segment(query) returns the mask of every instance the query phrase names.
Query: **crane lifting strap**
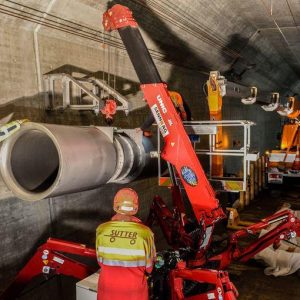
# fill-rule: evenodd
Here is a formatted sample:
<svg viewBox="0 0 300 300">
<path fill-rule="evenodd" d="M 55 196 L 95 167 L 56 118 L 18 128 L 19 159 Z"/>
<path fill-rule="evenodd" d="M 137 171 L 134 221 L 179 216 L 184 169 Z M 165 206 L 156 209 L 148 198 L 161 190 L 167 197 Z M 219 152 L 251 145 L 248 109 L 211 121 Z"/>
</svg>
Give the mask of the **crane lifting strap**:
<svg viewBox="0 0 300 300">
<path fill-rule="evenodd" d="M 4 141 L 6 139 L 12 135 L 21 128 L 21 124 L 22 124 L 29 121 L 28 119 L 23 119 L 21 120 L 17 120 L 10 122 L 6 124 L 1 127 L 0 128 L 0 142 Z"/>
</svg>

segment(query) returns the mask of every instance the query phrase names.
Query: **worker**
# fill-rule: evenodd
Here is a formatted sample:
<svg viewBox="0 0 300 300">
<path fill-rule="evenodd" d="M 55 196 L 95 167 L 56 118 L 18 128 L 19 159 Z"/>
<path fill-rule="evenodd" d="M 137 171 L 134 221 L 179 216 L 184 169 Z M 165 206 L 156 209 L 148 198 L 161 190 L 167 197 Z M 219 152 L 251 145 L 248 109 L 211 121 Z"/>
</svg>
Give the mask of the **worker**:
<svg viewBox="0 0 300 300">
<path fill-rule="evenodd" d="M 182 97 L 178 92 L 172 91 L 168 91 L 170 97 L 174 106 L 180 117 L 183 121 L 187 121 L 191 120 L 189 109 L 185 103 L 184 102 Z M 153 124 L 155 120 L 153 115 L 154 114 L 150 113 L 140 128 L 144 133 L 144 135 L 148 136 L 149 135 L 148 131 L 149 127 Z"/>
<path fill-rule="evenodd" d="M 101 224 L 97 229 L 96 234 L 96 249 L 98 262 L 101 268 L 99 276 L 98 287 L 98 300 L 121 300 L 119 299 L 141 300 L 148 299 L 148 295 L 147 274 L 151 273 L 154 259 L 156 255 L 154 241 L 154 236 L 152 232 L 147 226 L 143 225 L 139 219 L 134 216 L 138 210 L 138 196 L 136 192 L 129 188 L 123 188 L 115 194 L 113 208 L 116 213 L 113 217 L 111 221 Z"/>
<path fill-rule="evenodd" d="M 184 102 L 181 95 L 177 92 L 173 91 L 169 91 L 169 94 L 174 105 L 181 118 L 183 121 L 187 121 L 188 119 L 187 113 L 184 107 Z"/>
</svg>

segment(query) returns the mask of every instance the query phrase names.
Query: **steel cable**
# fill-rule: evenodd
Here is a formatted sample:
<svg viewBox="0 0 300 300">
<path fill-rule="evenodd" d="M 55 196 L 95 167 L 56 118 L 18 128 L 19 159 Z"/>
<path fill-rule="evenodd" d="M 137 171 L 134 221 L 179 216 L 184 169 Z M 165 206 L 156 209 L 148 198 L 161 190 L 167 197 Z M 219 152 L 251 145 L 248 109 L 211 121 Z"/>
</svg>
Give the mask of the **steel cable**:
<svg viewBox="0 0 300 300">
<path fill-rule="evenodd" d="M 0 6 L 6 8 L 0 8 L 0 13 L 1 13 L 21 19 L 45 26 L 54 29 L 61 31 L 94 41 L 98 42 L 103 43 L 103 36 L 106 36 L 108 39 L 107 43 L 110 45 L 122 50 L 126 50 L 120 38 L 118 38 L 102 31 L 98 31 L 83 25 L 79 24 L 57 17 L 58 19 L 74 24 L 79 27 L 80 26 L 84 27 L 93 32 L 93 33 L 87 31 L 83 29 L 79 28 L 66 24 L 61 23 L 54 20 L 50 20 L 41 16 L 19 9 L 10 7 L 1 3 Z M 164 54 L 156 50 L 149 50 L 153 56 L 155 58 L 159 60 L 163 59 Z M 23 6 L 25 7 L 44 14 L 44 12 L 31 8 L 27 6 Z M 14 3 L 13 1 L 6 0 L 6 1 Z M 54 14 L 50 16 L 55 17 Z"/>
</svg>

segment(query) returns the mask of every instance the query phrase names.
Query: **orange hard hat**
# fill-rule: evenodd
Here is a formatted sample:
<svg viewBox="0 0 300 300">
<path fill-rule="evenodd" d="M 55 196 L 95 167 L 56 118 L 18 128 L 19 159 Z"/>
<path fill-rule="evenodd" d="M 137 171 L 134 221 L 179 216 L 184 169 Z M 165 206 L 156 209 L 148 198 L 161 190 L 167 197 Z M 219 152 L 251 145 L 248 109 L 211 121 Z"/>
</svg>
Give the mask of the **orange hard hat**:
<svg viewBox="0 0 300 300">
<path fill-rule="evenodd" d="M 129 215 L 134 215 L 137 213 L 139 204 L 138 197 L 137 193 L 132 189 L 130 188 L 121 188 L 116 194 L 114 198 L 113 208 L 115 212 L 122 214 Z"/>
</svg>

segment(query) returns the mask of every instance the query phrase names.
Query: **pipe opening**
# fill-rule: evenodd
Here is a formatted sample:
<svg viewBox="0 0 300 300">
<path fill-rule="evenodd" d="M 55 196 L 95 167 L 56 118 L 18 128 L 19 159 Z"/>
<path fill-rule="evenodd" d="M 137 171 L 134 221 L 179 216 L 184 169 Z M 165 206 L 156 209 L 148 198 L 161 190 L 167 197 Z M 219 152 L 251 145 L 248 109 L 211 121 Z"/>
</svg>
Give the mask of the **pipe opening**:
<svg viewBox="0 0 300 300">
<path fill-rule="evenodd" d="M 56 146 L 50 137 L 45 133 L 41 131 L 33 129 L 25 132 L 16 141 L 12 148 L 10 161 L 12 173 L 18 184 L 25 190 L 35 193 L 40 193 L 46 191 L 55 181 L 57 177 L 59 169 L 59 155 Z"/>
</svg>

